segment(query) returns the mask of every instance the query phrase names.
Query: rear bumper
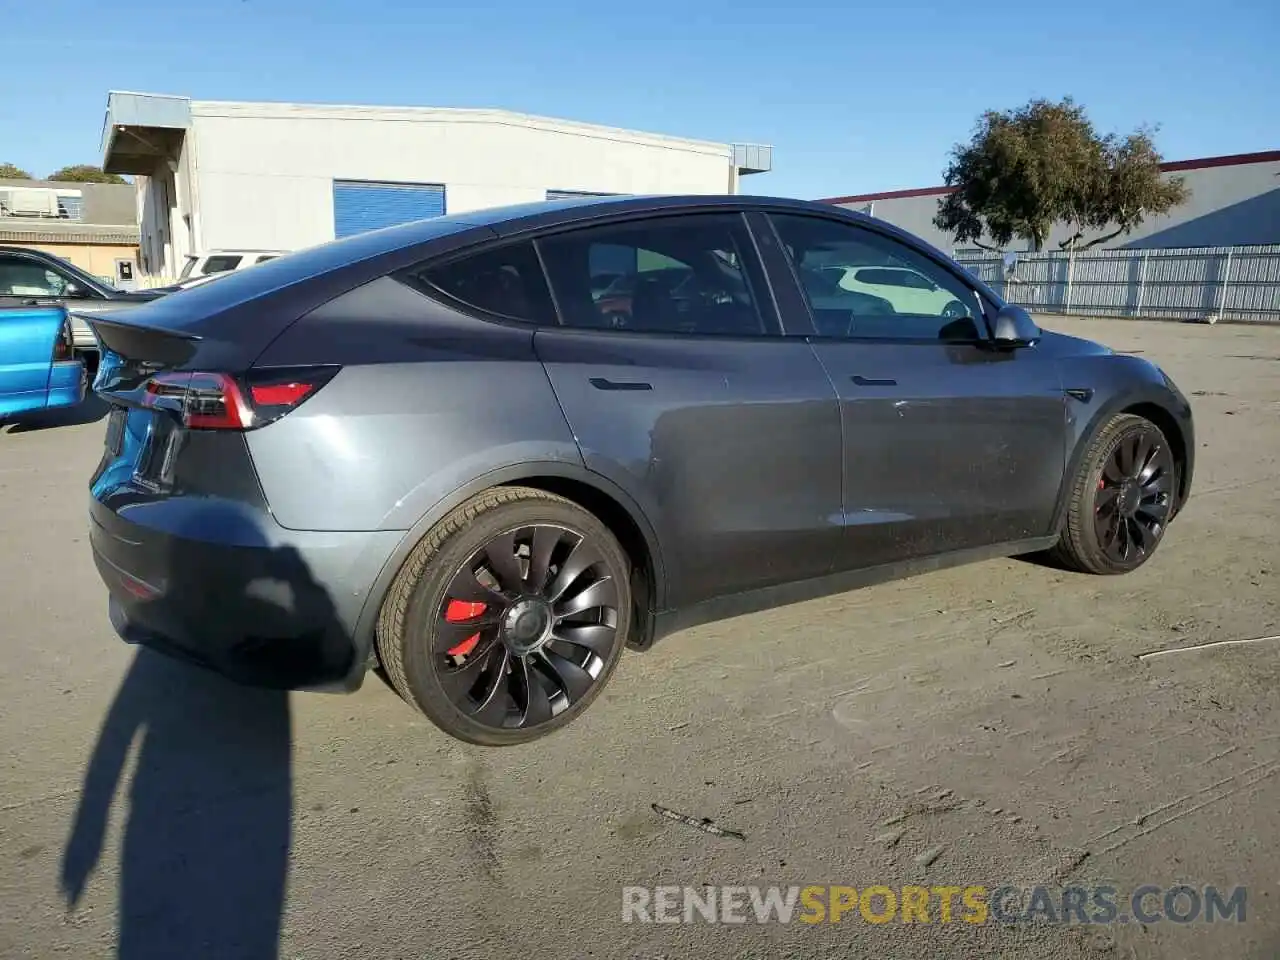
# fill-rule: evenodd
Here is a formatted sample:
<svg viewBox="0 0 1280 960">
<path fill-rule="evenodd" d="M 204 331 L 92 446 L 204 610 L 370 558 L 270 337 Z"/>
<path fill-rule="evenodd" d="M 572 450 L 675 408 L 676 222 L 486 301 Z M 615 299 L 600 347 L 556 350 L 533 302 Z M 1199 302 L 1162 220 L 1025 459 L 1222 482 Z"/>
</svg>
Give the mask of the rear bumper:
<svg viewBox="0 0 1280 960">
<path fill-rule="evenodd" d="M 87 373 L 84 361 L 78 359 L 69 361 L 56 361 L 51 366 L 46 408 L 54 408 L 76 406 L 84 400 L 87 389 Z"/>
<path fill-rule="evenodd" d="M 239 504 L 208 498 L 131 499 L 127 496 L 113 498 L 113 509 L 90 497 L 90 540 L 96 565 L 109 593 L 109 617 L 121 638 L 205 666 L 241 683 L 284 689 L 351 690 L 363 681 L 370 643 L 357 637 L 355 628 L 374 581 L 402 535 L 396 532 L 346 533 L 304 533 L 281 529 L 267 514 L 249 511 Z"/>
</svg>

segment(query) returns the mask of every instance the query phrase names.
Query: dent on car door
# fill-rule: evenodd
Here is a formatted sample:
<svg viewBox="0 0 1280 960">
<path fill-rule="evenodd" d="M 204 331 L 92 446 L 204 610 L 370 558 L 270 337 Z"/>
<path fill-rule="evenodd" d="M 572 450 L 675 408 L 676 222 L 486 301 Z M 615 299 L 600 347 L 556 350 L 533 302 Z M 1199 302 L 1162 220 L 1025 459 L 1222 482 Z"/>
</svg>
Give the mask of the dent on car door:
<svg viewBox="0 0 1280 960">
<path fill-rule="evenodd" d="M 578 229 L 537 241 L 563 325 L 538 330 L 534 341 L 588 467 L 626 489 L 645 511 L 661 539 L 669 589 L 662 605 L 677 608 L 746 590 L 830 573 L 840 539 L 840 422 L 837 402 L 827 377 L 806 343 L 777 336 L 776 317 L 744 218 L 735 212 L 661 217 Z"/>
<path fill-rule="evenodd" d="M 996 350 L 989 340 L 984 302 L 979 294 L 943 265 L 894 238 L 855 224 L 808 216 L 780 215 L 771 218 L 810 304 L 818 334 L 812 344 L 840 394 L 845 436 L 844 508 L 848 527 L 846 564 L 864 566 L 1043 536 L 1049 532 L 1065 458 L 1066 414 L 1064 397 L 1054 363 L 1034 350 Z M 909 287 L 895 300 L 891 284 L 877 288 L 888 309 L 852 291 L 835 291 L 810 279 L 833 267 L 854 270 L 870 266 L 912 270 L 949 294 L 924 301 Z"/>
</svg>

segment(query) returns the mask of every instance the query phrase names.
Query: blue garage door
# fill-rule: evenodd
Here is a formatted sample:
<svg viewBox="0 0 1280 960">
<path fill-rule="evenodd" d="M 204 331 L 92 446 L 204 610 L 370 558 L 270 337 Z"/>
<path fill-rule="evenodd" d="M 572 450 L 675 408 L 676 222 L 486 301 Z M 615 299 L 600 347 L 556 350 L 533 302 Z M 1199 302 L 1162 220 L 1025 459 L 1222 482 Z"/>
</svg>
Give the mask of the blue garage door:
<svg viewBox="0 0 1280 960">
<path fill-rule="evenodd" d="M 443 215 L 445 211 L 445 189 L 442 185 L 345 181 L 334 180 L 333 187 L 334 221 L 335 238 L 340 238 L 416 220 Z"/>
</svg>

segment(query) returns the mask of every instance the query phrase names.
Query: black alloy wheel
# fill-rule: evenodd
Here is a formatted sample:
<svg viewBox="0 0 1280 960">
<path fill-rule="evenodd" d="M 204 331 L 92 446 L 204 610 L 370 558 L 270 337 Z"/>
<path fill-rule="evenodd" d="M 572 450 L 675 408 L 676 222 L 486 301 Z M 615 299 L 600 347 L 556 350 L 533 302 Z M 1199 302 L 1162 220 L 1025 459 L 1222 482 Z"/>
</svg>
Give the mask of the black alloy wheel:
<svg viewBox="0 0 1280 960">
<path fill-rule="evenodd" d="M 1180 467 L 1172 444 L 1156 423 L 1133 413 L 1118 413 L 1106 421 L 1088 441 L 1068 490 L 1063 523 L 1057 544 L 1049 552 L 1049 558 L 1062 566 L 1097 575 L 1113 575 L 1131 572 L 1146 562 L 1158 547 L 1176 510 Z"/>
<path fill-rule="evenodd" d="M 632 620 L 632 560 L 607 524 L 580 505 L 543 489 L 500 485 L 473 496 L 439 521 L 415 546 L 396 575 L 379 612 L 376 641 L 379 661 L 394 689 L 445 733 L 465 742 L 488 746 L 509 746 L 536 740 L 575 720 L 601 693 L 620 661 L 630 635 Z"/>
<path fill-rule="evenodd" d="M 1170 517 L 1174 490 L 1174 460 L 1167 441 L 1154 425 L 1148 423 L 1143 428 L 1127 431 L 1105 461 L 1094 497 L 1094 526 L 1097 542 L 1108 559 L 1120 564 L 1128 564 L 1151 553 L 1161 538 Z"/>
<path fill-rule="evenodd" d="M 544 522 L 503 532 L 475 551 L 450 580 L 437 613 L 431 662 L 440 684 L 453 706 L 479 724 L 496 730 L 533 728 L 545 724 L 584 698 L 601 678 L 615 642 L 619 619 L 619 578 L 622 574 L 583 532 Z"/>
</svg>

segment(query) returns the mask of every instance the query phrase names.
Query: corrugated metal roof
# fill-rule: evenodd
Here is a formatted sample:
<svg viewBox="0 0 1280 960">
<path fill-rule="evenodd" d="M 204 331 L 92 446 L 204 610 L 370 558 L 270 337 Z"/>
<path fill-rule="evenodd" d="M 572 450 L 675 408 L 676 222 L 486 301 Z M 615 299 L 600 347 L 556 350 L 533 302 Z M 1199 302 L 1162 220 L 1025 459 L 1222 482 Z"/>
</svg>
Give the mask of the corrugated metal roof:
<svg viewBox="0 0 1280 960">
<path fill-rule="evenodd" d="M 44 221 L 25 221 L 15 218 L 0 218 L 0 242 L 21 244 L 28 243 L 107 244 L 122 245 L 136 245 L 140 243 L 140 230 L 135 226 L 112 224 L 88 224 L 76 222 Z"/>
</svg>

